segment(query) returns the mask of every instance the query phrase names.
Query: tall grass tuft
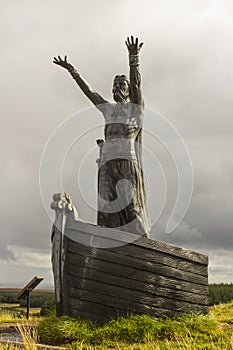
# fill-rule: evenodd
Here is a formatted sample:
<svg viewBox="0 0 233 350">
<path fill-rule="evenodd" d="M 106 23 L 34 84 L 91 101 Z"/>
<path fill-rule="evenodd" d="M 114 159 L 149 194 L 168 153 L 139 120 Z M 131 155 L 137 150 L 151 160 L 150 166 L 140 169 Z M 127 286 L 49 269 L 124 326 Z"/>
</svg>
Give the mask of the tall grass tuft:
<svg viewBox="0 0 233 350">
<path fill-rule="evenodd" d="M 24 345 L 24 349 L 27 350 L 38 350 L 37 343 L 37 333 L 35 327 L 33 327 L 23 324 L 18 323 L 17 326 L 17 328 L 20 334 Z"/>
<path fill-rule="evenodd" d="M 38 350 L 37 341 L 37 336 L 35 327 L 32 327 L 25 324 L 22 324 L 18 323 L 17 325 L 17 329 L 19 333 L 21 336 L 23 344 L 22 346 L 22 343 L 17 344 L 8 342 L 6 343 L 0 343 L 0 349 L 3 350 L 22 350 L 20 349 L 29 350 Z"/>
</svg>

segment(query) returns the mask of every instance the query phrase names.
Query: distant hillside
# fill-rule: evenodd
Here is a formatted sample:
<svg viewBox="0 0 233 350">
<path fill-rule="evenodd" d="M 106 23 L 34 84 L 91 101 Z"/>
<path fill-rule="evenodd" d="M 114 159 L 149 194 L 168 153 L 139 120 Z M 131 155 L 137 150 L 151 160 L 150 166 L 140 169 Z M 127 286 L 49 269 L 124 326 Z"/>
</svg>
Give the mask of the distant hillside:
<svg viewBox="0 0 233 350">
<path fill-rule="evenodd" d="M 221 283 L 219 284 L 210 284 L 209 287 L 209 297 L 210 305 L 216 305 L 222 303 L 227 303 L 233 300 L 233 283 L 229 284 Z"/>
<path fill-rule="evenodd" d="M 17 283 L 4 284 L 0 282 L 0 290 L 4 289 L 21 289 L 26 285 L 28 281 L 24 281 L 21 283 L 17 282 Z M 44 290 L 53 290 L 54 288 L 54 284 L 49 282 L 44 282 L 43 280 L 42 284 L 37 288 Z"/>
<path fill-rule="evenodd" d="M 31 294 L 30 303 L 32 307 L 40 307 L 45 303 L 49 302 L 54 299 L 54 290 L 50 289 L 34 289 Z M 17 288 L 0 288 L 0 303 L 8 303 L 13 304 L 17 302 L 16 298 L 19 293 L 21 289 Z M 23 300 L 19 302 L 22 307 L 26 306 L 26 299 Z"/>
</svg>

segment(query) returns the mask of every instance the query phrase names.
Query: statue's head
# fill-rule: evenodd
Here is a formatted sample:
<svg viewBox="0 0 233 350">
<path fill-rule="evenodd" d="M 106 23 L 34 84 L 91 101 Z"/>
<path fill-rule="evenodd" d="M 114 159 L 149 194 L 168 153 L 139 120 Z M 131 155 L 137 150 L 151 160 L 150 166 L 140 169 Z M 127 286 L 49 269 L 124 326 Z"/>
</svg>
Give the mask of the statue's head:
<svg viewBox="0 0 233 350">
<path fill-rule="evenodd" d="M 112 91 L 113 93 L 113 97 L 116 102 L 130 102 L 130 84 L 128 78 L 124 75 L 116 75 L 113 82 L 113 87 Z"/>
</svg>

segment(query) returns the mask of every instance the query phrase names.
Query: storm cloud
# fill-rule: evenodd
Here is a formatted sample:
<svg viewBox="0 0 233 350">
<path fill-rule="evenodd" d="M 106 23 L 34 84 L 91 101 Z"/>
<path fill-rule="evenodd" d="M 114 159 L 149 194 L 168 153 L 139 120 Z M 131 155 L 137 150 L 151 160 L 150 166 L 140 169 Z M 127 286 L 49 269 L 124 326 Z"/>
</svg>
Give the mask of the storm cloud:
<svg viewBox="0 0 233 350">
<path fill-rule="evenodd" d="M 166 174 L 170 196 L 166 203 L 164 211 L 152 231 L 153 238 L 202 252 L 210 256 L 210 281 L 232 282 L 233 278 L 230 268 L 233 259 L 232 248 L 233 208 L 232 193 L 233 177 L 232 154 L 233 140 L 232 136 L 233 84 L 233 45 L 232 1 L 162 0 L 79 1 L 59 2 L 53 0 L 45 2 L 22 0 L 2 4 L 0 13 L 1 27 L 1 77 L 0 81 L 1 95 L 1 133 L 0 142 L 1 182 L 1 212 L 0 285 L 9 285 L 26 282 L 34 275 L 45 275 L 47 284 L 52 282 L 50 262 L 50 237 L 51 223 L 41 201 L 39 182 L 39 169 L 42 152 L 48 139 L 58 125 L 75 113 L 89 107 L 90 103 L 65 71 L 52 64 L 54 55 L 68 55 L 68 59 L 74 64 L 89 83 L 104 97 L 111 101 L 111 87 L 114 74 L 128 73 L 128 59 L 124 41 L 128 35 L 135 34 L 144 42 L 141 54 L 142 83 L 146 106 L 166 117 L 180 133 L 188 148 L 192 161 L 194 173 L 194 189 L 190 206 L 181 225 L 169 235 L 163 231 L 174 201 L 177 185 L 171 161 L 161 145 L 157 145 L 157 155 Z M 73 156 L 68 159 L 64 173 L 64 184 L 71 194 L 83 220 L 95 222 L 95 213 L 77 197 L 75 168 L 81 160 L 78 154 L 80 145 L 73 149 Z M 97 136 L 93 133 L 93 148 Z M 97 111 L 96 118 L 103 122 Z M 93 157 L 93 170 L 97 166 Z"/>
</svg>

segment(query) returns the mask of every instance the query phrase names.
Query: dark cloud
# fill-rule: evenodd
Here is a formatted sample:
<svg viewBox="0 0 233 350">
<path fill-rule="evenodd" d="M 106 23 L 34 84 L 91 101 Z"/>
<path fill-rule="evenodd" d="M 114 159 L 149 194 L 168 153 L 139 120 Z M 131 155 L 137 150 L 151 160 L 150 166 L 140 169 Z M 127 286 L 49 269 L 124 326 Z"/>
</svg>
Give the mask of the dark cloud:
<svg viewBox="0 0 233 350">
<path fill-rule="evenodd" d="M 49 254 L 51 223 L 46 214 L 41 201 L 39 186 L 39 167 L 42 151 L 49 136 L 58 125 L 73 113 L 90 105 L 66 72 L 52 64 L 53 55 L 67 54 L 70 60 L 81 72 L 91 85 L 108 99 L 111 99 L 111 84 L 115 73 L 128 73 L 127 54 L 124 42 L 126 35 L 137 34 L 144 42 L 141 67 L 143 79 L 143 89 L 147 106 L 162 113 L 180 132 L 189 149 L 194 169 L 194 190 L 191 205 L 181 226 L 170 235 L 164 234 L 164 228 L 175 198 L 176 184 L 167 155 L 158 147 L 158 156 L 168 175 L 168 187 L 171 198 L 167 201 L 165 212 L 153 230 L 153 237 L 193 249 L 205 248 L 213 262 L 210 272 L 212 279 L 232 281 L 232 276 L 229 271 L 224 273 L 224 267 L 228 266 L 232 244 L 232 133 L 233 50 L 231 45 L 233 28 L 232 21 L 233 6 L 231 0 L 222 2 L 173 0 L 124 1 L 110 2 L 106 0 L 99 2 L 92 0 L 87 3 L 72 0 L 67 3 L 53 1 L 42 3 L 24 0 L 10 2 L 4 5 L 0 14 L 2 26 L 1 49 L 1 108 L 2 130 L 0 141 L 1 186 L 2 208 L 0 213 L 1 227 L 1 261 L 13 261 L 3 266 L 6 271 L 18 271 L 13 259 L 23 262 L 16 249 L 9 250 L 9 246 L 34 250 L 38 249 L 38 255 Z M 77 199 L 80 215 L 88 221 L 95 221 L 95 214 Z M 74 180 L 73 167 L 67 163 L 68 171 L 64 180 L 68 188 L 76 194 L 70 182 Z M 12 282 L 12 276 L 4 273 L 5 281 Z M 48 267 L 43 270 L 51 279 L 49 260 Z M 27 266 L 28 271 L 33 272 L 34 267 Z M 218 271 L 220 256 L 223 261 Z M 229 257 L 224 258 L 225 250 Z"/>
</svg>

